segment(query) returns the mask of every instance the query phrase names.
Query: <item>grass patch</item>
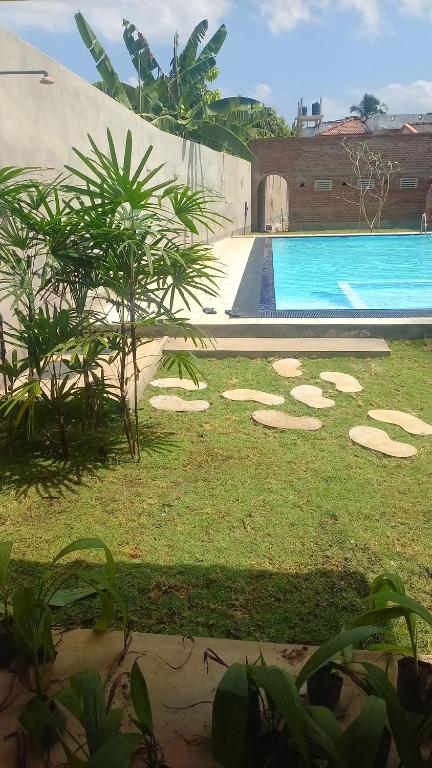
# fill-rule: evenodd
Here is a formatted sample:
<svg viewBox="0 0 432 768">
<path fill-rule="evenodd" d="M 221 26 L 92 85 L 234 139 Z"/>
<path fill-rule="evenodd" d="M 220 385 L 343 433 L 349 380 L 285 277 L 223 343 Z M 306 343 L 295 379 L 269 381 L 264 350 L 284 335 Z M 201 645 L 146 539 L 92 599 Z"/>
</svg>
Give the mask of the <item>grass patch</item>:
<svg viewBox="0 0 432 768">
<path fill-rule="evenodd" d="M 267 360 L 199 360 L 199 367 L 210 388 L 198 396 L 210 399 L 211 409 L 203 414 L 166 414 L 148 408 L 149 389 L 145 392 L 140 411 L 146 452 L 140 464 L 132 464 L 119 448 L 116 460 L 84 466 L 50 464 L 42 459 L 11 456 L 1 458 L 0 537 L 14 540 L 14 574 L 27 577 L 72 539 L 86 535 L 101 536 L 112 549 L 118 562 L 121 588 L 126 597 L 134 626 L 142 630 L 280 641 L 320 642 L 350 620 L 362 605 L 371 579 L 382 571 L 398 571 L 405 581 L 410 594 L 432 609 L 430 593 L 432 552 L 431 516 L 432 438 L 414 437 L 391 425 L 387 428 L 392 437 L 414 444 L 420 453 L 410 460 L 389 459 L 352 444 L 347 435 L 351 426 L 365 424 L 381 426 L 366 417 L 369 408 L 398 408 L 432 421 L 432 354 L 423 341 L 392 343 L 392 357 L 376 359 L 305 360 L 303 380 L 280 379 Z M 299 383 L 317 383 L 338 402 L 336 408 L 320 412 L 325 427 L 317 433 L 276 432 L 259 427 L 249 418 L 255 404 L 224 401 L 219 393 L 237 386 L 261 389 L 287 396 L 284 408 L 297 415 L 313 412 L 288 397 L 290 388 Z M 333 385 L 317 381 L 322 370 L 341 370 L 359 377 L 365 391 L 356 395 L 334 394 Z M 87 601 L 74 606 L 81 623 L 91 616 L 93 605 Z M 430 650 L 426 634 L 422 639 L 424 650 Z M 191 399 L 195 393 L 181 393 Z"/>
</svg>

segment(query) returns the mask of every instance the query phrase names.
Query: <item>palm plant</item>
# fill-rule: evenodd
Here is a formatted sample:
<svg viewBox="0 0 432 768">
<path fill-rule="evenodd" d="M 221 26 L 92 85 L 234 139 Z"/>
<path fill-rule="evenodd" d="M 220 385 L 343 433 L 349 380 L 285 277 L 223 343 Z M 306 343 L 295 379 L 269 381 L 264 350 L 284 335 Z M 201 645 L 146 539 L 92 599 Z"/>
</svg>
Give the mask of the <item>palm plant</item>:
<svg viewBox="0 0 432 768">
<path fill-rule="evenodd" d="M 219 151 L 227 151 L 251 161 L 254 157 L 240 136 L 241 126 L 249 121 L 252 115 L 262 112 L 262 105 L 257 100 L 242 96 L 223 98 L 212 98 L 206 82 L 212 81 L 216 73 L 216 56 L 224 43 L 227 33 L 225 26 L 221 26 L 198 54 L 198 46 L 203 40 L 208 28 L 208 20 L 203 20 L 195 28 L 181 53 L 178 48 L 178 35 L 174 36 L 173 54 L 168 75 L 164 73 L 151 51 L 148 42 L 132 23 L 125 20 L 123 38 L 137 76 L 137 87 L 121 81 L 102 45 L 81 13 L 76 13 L 75 18 L 81 38 L 94 59 L 102 80 L 94 85 L 162 130 L 205 145 Z"/>
<path fill-rule="evenodd" d="M 85 204 L 80 207 L 79 216 L 87 232 L 87 252 L 96 258 L 99 289 L 98 297 L 103 304 L 107 316 L 117 315 L 116 330 L 110 333 L 111 362 L 119 364 L 119 389 L 121 412 L 131 455 L 139 458 L 138 385 L 139 373 L 138 350 L 146 342 L 152 327 L 171 324 L 183 327 L 185 335 L 188 331 L 187 325 L 174 309 L 178 297 L 189 310 L 191 301 L 197 301 L 198 292 L 215 296 L 217 271 L 209 248 L 199 243 L 187 242 L 186 233 L 198 234 L 198 226 L 208 229 L 223 222 L 223 218 L 208 207 L 215 197 L 203 191 L 193 191 L 170 180 L 152 183 L 162 166 L 145 172 L 152 148 L 147 151 L 135 168 L 132 164 L 133 145 L 131 132 L 127 133 L 123 156 L 120 160 L 108 129 L 108 153 L 101 151 L 90 137 L 91 155 L 86 155 L 74 149 L 84 168 L 66 167 L 80 180 L 79 184 L 64 184 L 65 191 Z M 132 419 L 128 395 L 129 381 L 133 384 L 132 407 L 135 415 Z M 127 370 L 130 358 L 132 371 Z"/>
<path fill-rule="evenodd" d="M 350 109 L 351 114 L 358 114 L 363 120 L 377 114 L 384 114 L 388 111 L 388 107 L 372 94 L 365 93 L 360 102 L 351 106 Z"/>
</svg>

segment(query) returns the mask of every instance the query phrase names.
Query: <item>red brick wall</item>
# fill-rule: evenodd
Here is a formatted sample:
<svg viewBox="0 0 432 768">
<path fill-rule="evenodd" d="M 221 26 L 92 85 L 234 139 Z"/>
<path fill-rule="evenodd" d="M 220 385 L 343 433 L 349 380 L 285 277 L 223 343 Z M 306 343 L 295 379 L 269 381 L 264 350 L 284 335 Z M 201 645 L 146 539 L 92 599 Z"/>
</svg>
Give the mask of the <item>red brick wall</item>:
<svg viewBox="0 0 432 768">
<path fill-rule="evenodd" d="M 279 174 L 287 180 L 289 188 L 290 229 L 326 229 L 349 228 L 358 226 L 358 208 L 338 198 L 350 195 L 350 188 L 342 185 L 344 181 L 355 182 L 346 152 L 341 146 L 342 137 L 317 137 L 313 138 L 255 139 L 250 143 L 256 159 L 252 167 L 252 229 L 257 231 L 259 222 L 258 199 L 259 187 L 268 174 Z M 399 134 L 390 136 L 382 135 L 372 137 L 368 140 L 372 149 L 382 152 L 384 158 L 399 161 L 400 167 L 398 174 L 391 180 L 390 190 L 383 216 L 382 227 L 414 226 L 419 228 L 428 187 L 428 178 L 432 176 L 432 135 Z M 314 192 L 315 179 L 331 179 L 333 183 L 332 192 Z M 402 176 L 418 177 L 418 189 L 400 190 L 400 180 Z"/>
</svg>

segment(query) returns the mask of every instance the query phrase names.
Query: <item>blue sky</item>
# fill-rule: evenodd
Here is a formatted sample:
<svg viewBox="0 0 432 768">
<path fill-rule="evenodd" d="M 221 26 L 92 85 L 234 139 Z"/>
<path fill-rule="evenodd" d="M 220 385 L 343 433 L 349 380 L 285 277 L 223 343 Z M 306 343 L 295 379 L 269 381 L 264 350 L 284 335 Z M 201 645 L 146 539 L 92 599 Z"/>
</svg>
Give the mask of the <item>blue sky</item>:
<svg viewBox="0 0 432 768">
<path fill-rule="evenodd" d="M 6 26 L 88 80 L 96 79 L 94 64 L 75 30 L 73 15 L 76 10 L 81 10 L 95 29 L 122 78 L 126 79 L 134 73 L 121 39 L 121 21 L 124 16 L 134 22 L 147 38 L 158 59 L 168 67 L 173 33 L 177 28 L 183 41 L 200 18 L 208 17 L 212 31 L 223 21 L 227 26 L 229 34 L 218 59 L 220 71 L 219 86 L 225 95 L 255 95 L 275 107 L 291 121 L 300 95 L 309 103 L 323 95 L 326 116 L 332 118 L 344 116 L 365 90 L 375 93 L 395 112 L 432 112 L 432 0 L 80 0 L 0 0 L 0 25 Z"/>
</svg>

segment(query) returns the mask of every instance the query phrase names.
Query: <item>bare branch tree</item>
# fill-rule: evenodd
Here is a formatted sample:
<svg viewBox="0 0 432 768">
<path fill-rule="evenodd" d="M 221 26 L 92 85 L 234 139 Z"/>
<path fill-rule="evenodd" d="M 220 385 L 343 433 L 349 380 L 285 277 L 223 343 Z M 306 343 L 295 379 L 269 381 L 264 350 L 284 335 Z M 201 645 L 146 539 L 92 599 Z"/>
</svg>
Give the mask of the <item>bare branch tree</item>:
<svg viewBox="0 0 432 768">
<path fill-rule="evenodd" d="M 383 157 L 381 153 L 373 150 L 367 140 L 353 143 L 344 138 L 342 146 L 349 158 L 355 181 L 347 180 L 346 186 L 356 191 L 355 197 L 338 197 L 350 204 L 358 207 L 359 215 L 359 223 L 363 220 L 367 225 L 371 232 L 375 229 L 379 230 L 381 226 L 382 214 L 389 192 L 391 179 L 399 170 L 400 166 L 398 161 L 388 160 Z"/>
</svg>

